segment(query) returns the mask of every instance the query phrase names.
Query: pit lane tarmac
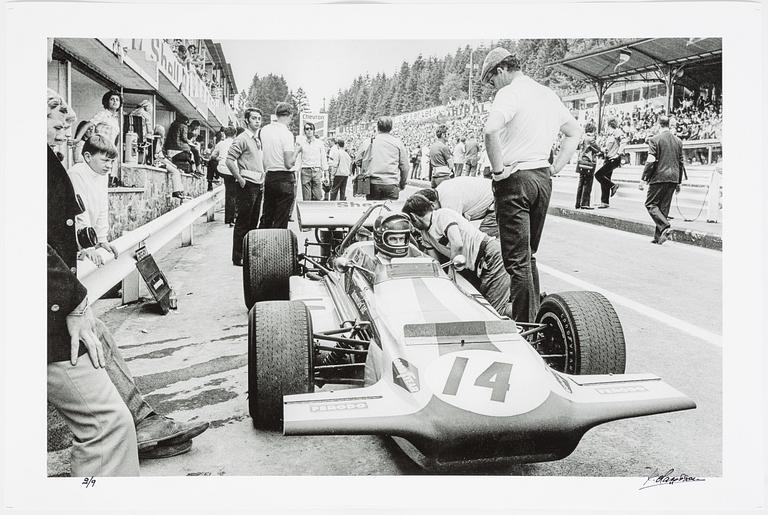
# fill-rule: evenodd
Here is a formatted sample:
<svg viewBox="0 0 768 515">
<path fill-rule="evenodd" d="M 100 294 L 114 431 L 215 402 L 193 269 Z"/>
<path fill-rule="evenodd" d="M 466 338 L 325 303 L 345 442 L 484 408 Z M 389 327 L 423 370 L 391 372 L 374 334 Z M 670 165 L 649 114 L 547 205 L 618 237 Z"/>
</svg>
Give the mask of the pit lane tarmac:
<svg viewBox="0 0 768 515">
<path fill-rule="evenodd" d="M 407 458 L 390 438 L 370 436 L 283 437 L 280 433 L 254 430 L 247 409 L 247 315 L 242 293 L 242 269 L 232 266 L 230 257 L 232 229 L 222 223 L 221 211 L 212 223 L 197 223 L 194 247 L 179 248 L 177 243 L 158 254 L 158 262 L 178 295 L 178 309 L 162 317 L 149 300 L 121 307 L 118 301 L 98 301 L 99 316 L 112 329 L 138 384 L 156 410 L 180 420 L 209 420 L 212 428 L 195 439 L 190 453 L 162 460 L 142 460 L 141 476 L 276 475 L 393 475 L 426 473 Z M 722 475 L 721 349 L 664 326 L 641 313 L 617 305 L 627 340 L 628 372 L 654 372 L 697 401 L 698 410 L 613 422 L 588 431 L 572 456 L 557 462 L 501 467 L 460 469 L 447 473 L 580 476 L 644 476 L 648 468 L 674 468 L 701 477 Z M 549 217 L 539 260 L 543 263 L 644 303 L 662 302 L 666 290 L 691 281 L 703 271 L 715 290 L 712 298 L 703 299 L 689 288 L 678 288 L 674 303 L 681 305 L 679 316 L 714 332 L 720 332 L 718 296 L 720 253 L 673 244 L 653 247 L 640 236 Z M 650 274 L 668 259 L 690 265 L 671 283 L 653 286 L 627 272 L 645 262 L 644 274 Z M 49 475 L 66 474 L 68 449 L 49 453 Z M 542 274 L 543 290 L 554 291 L 577 288 L 558 278 Z M 603 257 L 593 249 L 602 247 L 615 249 Z M 298 233 L 301 250 L 304 238 L 313 233 Z M 658 252 L 666 253 L 662 262 Z M 620 261 L 613 253 L 625 256 Z"/>
</svg>

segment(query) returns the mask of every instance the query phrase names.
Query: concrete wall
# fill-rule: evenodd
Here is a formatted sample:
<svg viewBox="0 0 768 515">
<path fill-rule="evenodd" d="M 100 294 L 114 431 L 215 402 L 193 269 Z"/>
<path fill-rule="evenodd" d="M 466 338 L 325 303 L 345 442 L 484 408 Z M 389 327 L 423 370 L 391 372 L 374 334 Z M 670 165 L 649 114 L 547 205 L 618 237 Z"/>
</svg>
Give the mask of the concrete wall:
<svg viewBox="0 0 768 515">
<path fill-rule="evenodd" d="M 109 241 L 118 238 L 125 232 L 135 229 L 178 207 L 180 200 L 171 197 L 172 189 L 171 177 L 165 170 L 146 166 L 132 166 L 122 165 L 122 179 L 124 188 L 109 188 L 109 214 L 110 222 Z M 196 197 L 207 191 L 207 183 L 205 178 L 198 178 L 192 175 L 182 174 L 182 180 L 186 194 Z"/>
</svg>

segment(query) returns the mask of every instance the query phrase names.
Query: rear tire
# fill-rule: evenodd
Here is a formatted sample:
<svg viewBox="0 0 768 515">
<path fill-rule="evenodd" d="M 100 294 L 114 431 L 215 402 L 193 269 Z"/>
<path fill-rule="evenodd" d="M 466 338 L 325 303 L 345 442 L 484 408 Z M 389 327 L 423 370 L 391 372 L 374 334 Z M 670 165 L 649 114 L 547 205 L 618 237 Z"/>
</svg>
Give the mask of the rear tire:
<svg viewBox="0 0 768 515">
<path fill-rule="evenodd" d="M 249 412 L 255 427 L 264 429 L 277 430 L 282 429 L 283 415 L 283 396 L 287 395 L 312 392 L 314 388 L 312 321 L 309 309 L 300 301 L 274 301 L 257 303 L 249 314 L 248 347 L 248 388 Z"/>
<path fill-rule="evenodd" d="M 288 300 L 290 276 L 298 274 L 297 247 L 296 235 L 289 229 L 260 229 L 248 232 L 243 241 L 243 278 L 244 296 L 246 307 L 250 310 L 256 302 L 271 300 Z"/>
<path fill-rule="evenodd" d="M 548 295 L 542 302 L 535 322 L 547 324 L 539 350 L 544 355 L 564 354 L 564 358 L 544 358 L 552 368 L 565 373 L 578 375 L 597 374 L 620 374 L 625 372 L 626 358 L 625 340 L 620 320 L 610 302 L 602 294 L 586 291 L 572 291 Z"/>
</svg>

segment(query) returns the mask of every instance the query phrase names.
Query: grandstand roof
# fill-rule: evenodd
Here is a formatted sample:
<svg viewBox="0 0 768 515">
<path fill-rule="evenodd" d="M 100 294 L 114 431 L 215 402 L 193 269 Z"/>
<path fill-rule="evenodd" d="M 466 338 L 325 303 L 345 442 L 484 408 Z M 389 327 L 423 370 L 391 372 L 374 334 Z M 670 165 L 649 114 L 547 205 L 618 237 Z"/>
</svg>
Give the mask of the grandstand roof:
<svg viewBox="0 0 768 515">
<path fill-rule="evenodd" d="M 690 63 L 701 64 L 720 61 L 722 57 L 722 38 L 644 38 L 629 41 L 615 46 L 565 58 L 548 64 L 571 76 L 592 81 L 608 81 L 634 77 L 641 77 L 646 74 L 658 72 L 662 68 Z"/>
</svg>

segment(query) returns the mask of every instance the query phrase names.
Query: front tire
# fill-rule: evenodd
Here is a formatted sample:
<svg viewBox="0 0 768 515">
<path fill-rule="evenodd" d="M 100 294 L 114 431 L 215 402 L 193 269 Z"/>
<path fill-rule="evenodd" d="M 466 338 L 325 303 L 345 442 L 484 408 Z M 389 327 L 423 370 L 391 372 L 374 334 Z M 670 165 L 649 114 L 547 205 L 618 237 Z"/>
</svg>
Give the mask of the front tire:
<svg viewBox="0 0 768 515">
<path fill-rule="evenodd" d="M 248 388 L 249 412 L 255 427 L 264 429 L 277 430 L 281 429 L 283 420 L 283 396 L 287 395 L 312 392 L 314 388 L 312 321 L 310 311 L 302 301 L 273 301 L 257 303 L 249 313 L 248 348 Z"/>
<path fill-rule="evenodd" d="M 542 355 L 553 356 L 545 359 L 552 368 L 561 372 L 577 375 L 598 374 L 624 374 L 626 363 L 626 352 L 624 335 L 620 320 L 610 302 L 602 294 L 586 291 L 572 291 L 548 295 L 542 302 L 536 318 L 536 323 L 544 323 L 547 327 L 543 332 L 543 340 L 539 342 L 539 350 Z"/>
<path fill-rule="evenodd" d="M 248 232 L 243 241 L 243 278 L 244 296 L 246 307 L 250 310 L 256 302 L 271 300 L 288 300 L 290 276 L 298 274 L 297 245 L 297 236 L 289 229 L 259 229 Z"/>
</svg>

